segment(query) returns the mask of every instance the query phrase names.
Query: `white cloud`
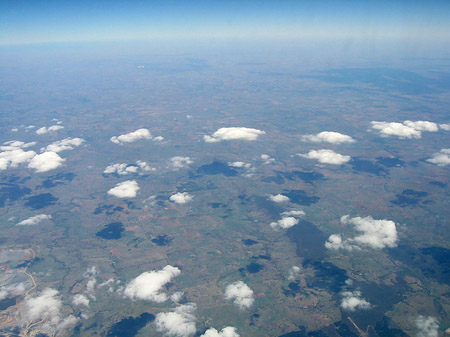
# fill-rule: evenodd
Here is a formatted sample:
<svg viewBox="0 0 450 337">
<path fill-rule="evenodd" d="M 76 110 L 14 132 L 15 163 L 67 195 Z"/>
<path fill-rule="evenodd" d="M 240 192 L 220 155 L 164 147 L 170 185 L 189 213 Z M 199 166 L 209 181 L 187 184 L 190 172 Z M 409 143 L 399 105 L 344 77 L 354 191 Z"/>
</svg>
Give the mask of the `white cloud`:
<svg viewBox="0 0 450 337">
<path fill-rule="evenodd" d="M 45 220 L 48 220 L 52 218 L 52 215 L 40 214 L 39 215 L 33 216 L 16 224 L 16 226 L 21 226 L 36 225 Z"/>
<path fill-rule="evenodd" d="M 175 337 L 186 337 L 194 335 L 196 331 L 195 322 L 195 317 L 194 313 L 196 309 L 195 303 L 190 303 L 185 305 L 182 305 L 176 308 L 171 312 L 163 313 L 159 313 L 156 315 L 155 322 L 158 331 L 163 333 L 168 336 Z"/>
<path fill-rule="evenodd" d="M 47 128 L 46 126 L 42 127 L 37 130 L 36 129 L 36 134 L 40 135 L 50 133 L 48 132 L 53 132 L 64 128 L 63 126 L 59 125 L 53 125 Z"/>
<path fill-rule="evenodd" d="M 139 160 L 134 164 L 118 163 L 107 166 L 103 172 L 105 174 L 109 174 L 126 175 L 132 173 L 138 173 L 142 174 L 143 172 L 154 171 L 157 169 L 151 167 L 144 161 Z"/>
<path fill-rule="evenodd" d="M 402 123 L 407 126 L 415 129 L 419 131 L 437 132 L 439 129 L 438 125 L 436 123 L 427 121 L 413 121 L 407 120 Z"/>
<path fill-rule="evenodd" d="M 18 166 L 19 164 L 27 162 L 31 160 L 36 154 L 34 151 L 24 151 L 23 149 L 19 148 L 17 149 L 0 152 L 0 170 L 5 170 L 10 167 L 14 168 Z"/>
<path fill-rule="evenodd" d="M 186 192 L 180 192 L 170 196 L 170 201 L 171 201 L 178 204 L 184 204 L 192 200 L 194 198 Z"/>
<path fill-rule="evenodd" d="M 270 195 L 269 198 L 272 201 L 277 203 L 288 202 L 290 200 L 289 197 L 286 196 L 281 194 L 278 194 L 274 195 Z"/>
<path fill-rule="evenodd" d="M 110 195 L 120 198 L 129 198 L 136 197 L 137 193 L 138 192 L 140 188 L 135 180 L 128 180 L 123 182 L 119 183 L 114 187 L 110 189 L 107 193 Z"/>
<path fill-rule="evenodd" d="M 10 284 L 2 286 L 0 286 L 0 300 L 2 300 L 8 297 L 20 295 L 27 290 L 25 285 L 22 281 L 18 283 Z"/>
<path fill-rule="evenodd" d="M 450 164 L 450 149 L 442 149 L 438 152 L 433 154 L 431 158 L 426 160 L 429 162 L 435 164 L 439 166 L 445 166 Z"/>
<path fill-rule="evenodd" d="M 288 216 L 301 217 L 305 215 L 305 212 L 302 210 L 292 210 L 290 211 L 286 211 L 281 214 L 284 216 Z"/>
<path fill-rule="evenodd" d="M 439 124 L 440 129 L 441 129 L 445 131 L 450 131 L 450 124 Z"/>
<path fill-rule="evenodd" d="M 239 337 L 241 336 L 237 333 L 235 328 L 233 327 L 224 327 L 220 332 L 214 328 L 212 328 L 208 329 L 205 333 L 200 336 L 201 337 Z"/>
<path fill-rule="evenodd" d="M 302 140 L 306 142 L 323 143 L 323 142 L 336 144 L 347 143 L 351 143 L 355 142 L 353 138 L 347 135 L 339 133 L 339 132 L 328 131 L 324 131 L 314 135 L 306 135 L 302 136 Z"/>
<path fill-rule="evenodd" d="M 18 132 L 19 129 L 17 128 L 12 128 L 11 131 L 14 132 Z"/>
<path fill-rule="evenodd" d="M 250 163 L 246 163 L 241 161 L 238 161 L 234 162 L 230 162 L 227 164 L 231 167 L 238 168 L 243 168 L 248 169 L 252 166 L 251 165 Z"/>
<path fill-rule="evenodd" d="M 385 122 L 371 121 L 372 128 L 379 131 L 380 135 L 384 137 L 396 136 L 402 139 L 409 139 L 414 138 L 419 139 L 422 135 L 422 131 L 432 132 L 436 132 L 440 129 L 436 123 L 427 121 L 411 121 L 407 120 L 402 123 L 394 122 Z"/>
<path fill-rule="evenodd" d="M 346 291 L 341 293 L 343 297 L 340 305 L 342 309 L 350 311 L 356 311 L 357 309 L 366 310 L 371 308 L 372 306 L 369 302 L 362 298 L 361 297 L 361 292 L 359 291 Z"/>
<path fill-rule="evenodd" d="M 46 288 L 38 295 L 33 297 L 28 295 L 23 302 L 23 311 L 22 316 L 26 324 L 33 324 L 38 331 L 49 332 L 56 335 L 56 332 L 63 330 L 75 324 L 77 320 L 72 314 L 64 318 L 62 316 L 62 303 L 58 291 L 50 288 Z"/>
<path fill-rule="evenodd" d="M 270 223 L 270 226 L 274 229 L 276 230 L 281 229 L 287 229 L 295 225 L 300 221 L 294 217 L 282 217 L 281 219 L 276 222 L 275 222 Z"/>
<path fill-rule="evenodd" d="M 65 160 L 65 159 L 61 158 L 57 153 L 53 152 L 44 152 L 41 154 L 39 154 L 32 158 L 28 165 L 28 167 L 36 170 L 36 172 L 44 172 L 55 169 L 61 166 Z"/>
<path fill-rule="evenodd" d="M 184 294 L 183 292 L 179 291 L 178 291 L 174 293 L 170 296 L 170 299 L 174 302 L 178 302 L 183 298 Z"/>
<path fill-rule="evenodd" d="M 160 303 L 167 300 L 167 295 L 161 291 L 164 286 L 181 273 L 179 269 L 170 265 L 166 265 L 162 270 L 145 272 L 138 276 L 127 284 L 124 290 L 124 295 L 131 299 L 138 299 L 152 301 Z"/>
<path fill-rule="evenodd" d="M 185 168 L 192 164 L 193 162 L 190 157 L 175 156 L 170 159 L 173 167 L 178 169 L 179 168 Z"/>
<path fill-rule="evenodd" d="M 117 144 L 129 143 L 142 139 L 152 139 L 152 136 L 148 129 L 142 128 L 135 131 L 131 132 L 130 133 L 117 136 L 110 137 L 110 141 Z"/>
<path fill-rule="evenodd" d="M 206 135 L 204 137 L 205 142 L 214 142 L 234 140 L 242 140 L 253 141 L 257 139 L 261 135 L 265 134 L 264 131 L 252 128 L 240 127 L 227 127 L 225 128 L 221 128 L 214 132 L 212 136 Z"/>
<path fill-rule="evenodd" d="M 288 280 L 290 281 L 294 281 L 298 276 L 300 274 L 301 268 L 297 266 L 294 266 L 289 269 L 288 276 Z"/>
<path fill-rule="evenodd" d="M 263 164 L 270 164 L 276 161 L 275 160 L 275 159 L 266 154 L 262 154 L 260 157 L 263 162 Z"/>
<path fill-rule="evenodd" d="M 318 161 L 319 163 L 324 164 L 340 165 L 349 161 L 350 161 L 351 157 L 350 156 L 342 155 L 331 150 L 327 149 L 322 149 L 320 150 L 312 150 L 308 152 L 310 153 L 304 154 L 297 154 L 301 157 L 303 157 L 309 159 L 314 159 Z"/>
<path fill-rule="evenodd" d="M 80 138 L 68 138 L 58 141 L 57 141 L 47 146 L 45 149 L 41 149 L 41 151 L 45 151 L 56 152 L 56 153 L 67 150 L 71 150 L 75 147 L 77 147 L 81 145 L 84 141 L 84 139 Z"/>
<path fill-rule="evenodd" d="M 164 137 L 160 136 L 157 136 L 153 138 L 153 141 L 160 142 L 164 140 Z"/>
<path fill-rule="evenodd" d="M 243 281 L 238 281 L 228 285 L 225 289 L 225 299 L 230 300 L 242 309 L 251 307 L 254 301 L 254 294 L 253 290 L 248 287 Z"/>
<path fill-rule="evenodd" d="M 438 331 L 439 327 L 437 319 L 431 316 L 426 317 L 421 315 L 420 315 L 415 319 L 415 324 L 419 331 L 416 336 L 419 337 L 438 337 Z"/>
<path fill-rule="evenodd" d="M 390 220 L 376 220 L 369 216 L 364 218 L 358 217 L 351 218 L 348 215 L 341 217 L 341 223 L 346 224 L 352 224 L 357 231 L 363 234 L 344 240 L 343 240 L 340 235 L 334 234 L 330 236 L 325 244 L 326 248 L 335 250 L 340 249 L 345 249 L 350 251 L 354 249 L 360 249 L 360 246 L 366 246 L 375 249 L 382 249 L 386 247 L 396 247 L 398 239 L 397 235 L 396 226 L 394 222 Z"/>
<path fill-rule="evenodd" d="M 76 294 L 78 295 L 74 295 L 72 299 L 72 303 L 76 306 L 80 306 L 89 307 L 89 305 L 90 301 L 89 301 L 88 297 L 82 294 Z"/>
</svg>

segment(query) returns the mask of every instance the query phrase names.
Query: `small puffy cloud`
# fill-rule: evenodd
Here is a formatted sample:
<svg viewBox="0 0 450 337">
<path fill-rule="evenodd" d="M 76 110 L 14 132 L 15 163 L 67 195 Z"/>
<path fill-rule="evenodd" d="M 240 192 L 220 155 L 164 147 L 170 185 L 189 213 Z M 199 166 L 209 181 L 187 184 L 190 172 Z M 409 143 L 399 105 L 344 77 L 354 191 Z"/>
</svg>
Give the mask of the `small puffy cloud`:
<svg viewBox="0 0 450 337">
<path fill-rule="evenodd" d="M 319 163 L 324 164 L 340 165 L 350 161 L 351 157 L 350 156 L 342 155 L 331 150 L 327 149 L 323 149 L 319 150 L 312 150 L 310 151 L 306 154 L 297 154 L 301 157 L 309 159 L 314 159 L 318 161 Z"/>
<path fill-rule="evenodd" d="M 347 135 L 339 133 L 339 132 L 328 131 L 324 131 L 314 135 L 305 135 L 301 137 L 304 142 L 325 143 L 323 142 L 335 144 L 347 143 L 351 143 L 355 142 L 353 138 Z"/>
<path fill-rule="evenodd" d="M 158 142 L 160 142 L 164 140 L 164 137 L 160 136 L 157 136 L 153 138 L 153 141 Z"/>
<path fill-rule="evenodd" d="M 363 217 L 357 217 L 351 218 L 348 215 L 341 217 L 341 223 L 354 225 L 356 231 L 363 233 L 352 238 L 343 240 L 341 236 L 336 234 L 331 235 L 325 244 L 326 248 L 336 250 L 341 249 L 345 249 L 350 251 L 354 249 L 359 249 L 363 246 L 375 249 L 382 249 L 386 247 L 396 247 L 398 239 L 395 222 L 388 220 L 375 220 L 370 216 L 362 218 Z"/>
<path fill-rule="evenodd" d="M 52 218 L 53 217 L 51 215 L 41 214 L 35 216 L 34 216 L 20 222 L 15 225 L 18 226 L 23 226 L 36 225 L 45 220 L 48 220 Z"/>
<path fill-rule="evenodd" d="M 251 307 L 254 301 L 254 294 L 253 290 L 248 287 L 243 281 L 238 281 L 228 285 L 225 289 L 225 299 L 230 300 L 242 309 L 249 308 Z"/>
<path fill-rule="evenodd" d="M 239 337 L 241 336 L 237 333 L 235 328 L 233 327 L 224 327 L 220 332 L 214 328 L 212 328 L 208 329 L 205 333 L 200 336 L 201 337 Z"/>
<path fill-rule="evenodd" d="M 127 284 L 124 290 L 124 295 L 131 299 L 138 299 L 152 301 L 159 303 L 166 301 L 168 297 L 165 293 L 161 292 L 162 288 L 176 276 L 180 275 L 181 271 L 176 267 L 167 264 L 162 270 L 145 272 L 138 276 Z"/>
<path fill-rule="evenodd" d="M 171 201 L 178 204 L 184 204 L 192 200 L 194 198 L 186 192 L 180 192 L 170 196 L 170 201 Z"/>
<path fill-rule="evenodd" d="M 231 167 L 238 168 L 243 168 L 248 169 L 252 166 L 251 165 L 250 163 L 246 163 L 241 161 L 238 161 L 234 162 L 230 162 L 227 164 Z"/>
<path fill-rule="evenodd" d="M 89 307 L 89 304 L 90 302 L 88 297 L 82 294 L 76 294 L 78 295 L 74 295 L 72 299 L 72 303 L 76 306 L 80 306 Z"/>
<path fill-rule="evenodd" d="M 170 296 L 170 299 L 174 302 L 178 302 L 183 298 L 184 294 L 183 292 L 179 291 L 178 291 L 174 293 Z"/>
<path fill-rule="evenodd" d="M 253 141 L 257 139 L 261 135 L 265 134 L 264 131 L 252 128 L 240 127 L 228 127 L 224 128 L 221 128 L 214 132 L 212 136 L 206 135 L 204 137 L 205 142 L 214 142 L 236 140 L 242 140 Z"/>
<path fill-rule="evenodd" d="M 435 164 L 439 166 L 445 166 L 450 164 L 450 149 L 442 149 L 438 152 L 433 154 L 431 158 L 426 160 L 429 162 Z"/>
<path fill-rule="evenodd" d="M 427 121 L 411 121 L 407 120 L 402 123 L 394 122 L 385 122 L 371 121 L 372 129 L 379 131 L 380 135 L 384 137 L 396 136 L 402 139 L 409 139 L 414 138 L 419 139 L 422 135 L 422 131 L 432 132 L 436 132 L 440 129 L 436 123 Z"/>
<path fill-rule="evenodd" d="M 284 216 L 288 216 L 301 217 L 305 215 L 305 212 L 302 210 L 292 210 L 290 211 L 286 211 L 281 214 Z"/>
<path fill-rule="evenodd" d="M 172 166 L 177 169 L 181 168 L 185 168 L 189 166 L 189 165 L 193 163 L 192 159 L 189 157 L 175 156 L 170 159 Z"/>
<path fill-rule="evenodd" d="M 272 201 L 277 203 L 288 202 L 290 200 L 289 197 L 286 196 L 281 194 L 278 194 L 274 195 L 270 195 L 269 198 Z"/>
<path fill-rule="evenodd" d="M 137 192 L 140 188 L 135 180 L 128 180 L 123 182 L 119 183 L 114 187 L 110 189 L 107 193 L 110 195 L 120 198 L 129 198 L 136 197 L 137 193 Z"/>
<path fill-rule="evenodd" d="M 40 135 L 50 133 L 48 132 L 53 132 L 64 128 L 63 126 L 59 125 L 53 125 L 47 128 L 46 126 L 42 127 L 37 130 L 36 129 L 36 134 Z"/>
<path fill-rule="evenodd" d="M 195 321 L 196 319 L 194 313 L 196 309 L 196 305 L 193 302 L 188 304 L 179 306 L 172 311 L 173 312 L 160 313 L 156 315 L 155 322 L 158 331 L 168 336 L 173 337 L 185 337 L 192 336 L 196 333 Z"/>
<path fill-rule="evenodd" d="M 372 306 L 369 302 L 362 298 L 361 297 L 361 292 L 359 291 L 345 291 L 341 293 L 343 297 L 340 304 L 341 308 L 348 311 L 365 310 L 370 309 Z"/>
<path fill-rule="evenodd" d="M 70 315 L 64 318 L 62 316 L 62 303 L 58 291 L 50 288 L 46 288 L 38 296 L 27 296 L 23 303 L 23 312 L 22 316 L 27 325 L 33 323 L 40 330 L 38 331 L 49 332 L 60 331 L 70 327 L 76 324 L 77 320 L 74 316 Z"/>
<path fill-rule="evenodd" d="M 266 154 L 262 154 L 260 157 L 263 162 L 263 164 L 270 164 L 276 161 L 275 160 L 275 159 Z"/>
<path fill-rule="evenodd" d="M 294 266 L 289 269 L 288 276 L 288 280 L 290 281 L 294 281 L 298 276 L 300 274 L 301 268 L 297 266 Z"/>
<path fill-rule="evenodd" d="M 289 217 L 282 217 L 281 219 L 276 222 L 274 222 L 270 223 L 270 226 L 274 229 L 276 230 L 281 229 L 287 229 L 297 224 L 299 220 L 294 217 L 287 216 Z"/>
<path fill-rule="evenodd" d="M 134 164 L 118 163 L 107 166 L 103 172 L 105 174 L 112 174 L 123 175 L 140 173 L 141 174 L 144 172 L 155 171 L 156 169 L 151 167 L 144 161 L 139 160 Z"/>
<path fill-rule="evenodd" d="M 53 143 L 49 145 L 44 149 L 40 149 L 45 151 L 56 152 L 56 153 L 67 150 L 71 150 L 75 147 L 77 147 L 81 145 L 84 141 L 84 139 L 80 138 L 68 138 L 61 140 Z"/>
<path fill-rule="evenodd" d="M 117 136 L 110 137 L 110 141 L 117 144 L 129 143 L 134 142 L 138 140 L 145 139 L 151 139 L 153 138 L 149 130 L 144 128 L 142 128 L 135 131 L 131 132 L 130 133 Z"/>
<path fill-rule="evenodd" d="M 36 172 L 44 172 L 55 169 L 61 166 L 66 159 L 61 158 L 57 153 L 49 151 L 37 155 L 32 158 L 28 165 L 28 167 L 36 170 Z"/>
<path fill-rule="evenodd" d="M 442 130 L 446 131 L 450 131 L 450 124 L 439 124 L 439 128 Z"/>
<path fill-rule="evenodd" d="M 416 318 L 415 323 L 416 326 L 419 331 L 416 336 L 419 337 L 438 337 L 438 331 L 439 327 L 437 319 L 431 316 L 426 317 L 421 315 L 420 315 Z"/>
</svg>

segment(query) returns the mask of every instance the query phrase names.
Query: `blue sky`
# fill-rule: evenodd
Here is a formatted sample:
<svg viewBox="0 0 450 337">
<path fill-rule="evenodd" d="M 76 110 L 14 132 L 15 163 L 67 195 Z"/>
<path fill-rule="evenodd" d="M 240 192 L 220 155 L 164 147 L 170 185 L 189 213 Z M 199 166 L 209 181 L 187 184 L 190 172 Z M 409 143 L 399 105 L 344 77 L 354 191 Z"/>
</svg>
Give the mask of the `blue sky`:
<svg viewBox="0 0 450 337">
<path fill-rule="evenodd" d="M 283 0 L 265 1 L 185 1 L 181 0 L 141 1 L 96 0 L 87 1 L 81 0 L 61 1 L 20 0 L 0 1 L 0 45 L 26 44 L 32 43 L 88 41 L 104 41 L 144 39 L 205 38 L 262 38 L 266 37 L 307 38 L 379 38 L 424 39 L 448 40 L 450 32 L 450 0 L 436 1 L 343 1 L 302 0 L 290 1 Z"/>
</svg>

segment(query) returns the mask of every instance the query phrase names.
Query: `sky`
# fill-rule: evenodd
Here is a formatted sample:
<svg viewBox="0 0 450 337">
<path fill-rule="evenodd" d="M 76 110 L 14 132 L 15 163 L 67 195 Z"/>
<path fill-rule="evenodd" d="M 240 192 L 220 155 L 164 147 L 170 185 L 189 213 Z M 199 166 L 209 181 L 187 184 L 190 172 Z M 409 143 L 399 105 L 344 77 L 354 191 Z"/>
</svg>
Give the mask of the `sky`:
<svg viewBox="0 0 450 337">
<path fill-rule="evenodd" d="M 264 1 L 233 0 L 225 1 L 202 0 L 190 1 L 183 0 L 137 1 L 113 0 L 84 1 L 48 0 L 0 0 L 0 46 L 41 43 L 162 39 L 245 38 L 350 38 L 373 39 L 432 39 L 438 41 L 449 40 L 450 30 L 450 0 L 418 1 L 384 0 L 378 1 L 282 0 Z"/>
</svg>

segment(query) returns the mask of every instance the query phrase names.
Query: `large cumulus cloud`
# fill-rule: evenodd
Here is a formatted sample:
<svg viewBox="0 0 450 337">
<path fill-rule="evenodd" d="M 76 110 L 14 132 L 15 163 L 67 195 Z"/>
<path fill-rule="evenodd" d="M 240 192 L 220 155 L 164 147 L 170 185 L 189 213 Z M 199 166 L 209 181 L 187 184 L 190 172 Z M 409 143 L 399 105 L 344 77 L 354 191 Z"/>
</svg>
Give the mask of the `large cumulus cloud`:
<svg viewBox="0 0 450 337">
<path fill-rule="evenodd" d="M 129 198 L 136 197 L 137 193 L 138 192 L 140 188 L 135 180 L 129 180 L 117 184 L 116 186 L 110 189 L 107 193 L 110 195 L 120 198 Z"/>
<path fill-rule="evenodd" d="M 64 163 L 65 159 L 61 158 L 56 152 L 47 151 L 33 157 L 29 163 L 28 167 L 36 170 L 36 172 L 44 172 L 49 171 L 55 169 L 59 167 Z"/>
<path fill-rule="evenodd" d="M 450 165 L 450 148 L 446 149 L 442 149 L 438 152 L 433 154 L 431 158 L 427 159 L 428 162 L 435 164 L 439 166 L 443 166 Z"/>
<path fill-rule="evenodd" d="M 205 142 L 214 142 L 236 140 L 242 140 L 253 141 L 257 139 L 260 135 L 264 135 L 265 133 L 264 131 L 252 128 L 242 127 L 224 127 L 226 128 L 221 128 L 212 134 L 212 136 L 206 135 L 204 137 Z"/>
<path fill-rule="evenodd" d="M 199 337 L 239 337 L 241 336 L 237 333 L 235 328 L 233 327 L 226 327 L 219 331 L 214 328 L 211 328 L 209 329 L 203 334 Z"/>
<path fill-rule="evenodd" d="M 431 316 L 426 317 L 421 315 L 419 315 L 415 320 L 415 324 L 418 330 L 419 330 L 416 336 L 419 337 L 438 337 L 438 331 L 439 327 L 437 319 Z"/>
<path fill-rule="evenodd" d="M 25 151 L 24 149 L 35 145 L 36 142 L 26 143 L 19 141 L 9 141 L 4 143 L 0 148 L 0 171 L 5 170 L 10 167 L 14 168 L 23 163 L 29 162 L 37 153 L 33 151 Z"/>
<path fill-rule="evenodd" d="M 247 284 L 242 281 L 238 281 L 228 285 L 225 289 L 225 299 L 230 300 L 242 309 L 249 308 L 251 307 L 254 301 L 254 294 L 253 290 L 249 288 Z"/>
<path fill-rule="evenodd" d="M 193 303 L 190 303 L 176 307 L 173 311 L 169 312 L 159 313 L 156 315 L 155 322 L 157 330 L 168 336 L 173 337 L 185 337 L 192 336 L 196 333 L 195 321 L 196 319 L 194 314 L 197 306 Z"/>
<path fill-rule="evenodd" d="M 180 275 L 181 271 L 176 267 L 167 264 L 162 270 L 145 272 L 141 274 L 127 284 L 124 290 L 124 295 L 131 299 L 138 299 L 152 301 L 159 303 L 166 301 L 168 298 L 166 294 L 162 292 L 163 287 L 175 277 Z"/>
<path fill-rule="evenodd" d="M 345 291 L 341 293 L 343 297 L 340 304 L 341 308 L 348 311 L 365 310 L 372 308 L 372 305 L 367 301 L 363 298 L 361 296 L 361 292 L 359 291 Z"/>
<path fill-rule="evenodd" d="M 366 217 L 358 217 L 350 218 L 348 215 L 341 217 L 341 224 L 350 224 L 354 226 L 355 230 L 362 233 L 352 238 L 344 239 L 338 234 L 334 234 L 330 236 L 325 244 L 326 248 L 335 250 L 342 249 L 348 250 L 350 251 L 354 249 L 361 249 L 361 247 L 366 247 L 374 249 L 382 249 L 386 247 L 392 248 L 397 246 L 398 237 L 395 223 L 390 220 L 378 220 L 374 219 L 370 216 Z"/>
<path fill-rule="evenodd" d="M 381 136 L 385 137 L 394 136 L 403 139 L 409 139 L 414 138 L 418 139 L 422 137 L 422 131 L 432 132 L 436 132 L 439 130 L 439 126 L 436 123 L 427 121 L 411 121 L 407 120 L 402 123 L 397 122 L 373 121 L 372 120 L 371 125 L 372 129 L 377 130 Z"/>
</svg>

